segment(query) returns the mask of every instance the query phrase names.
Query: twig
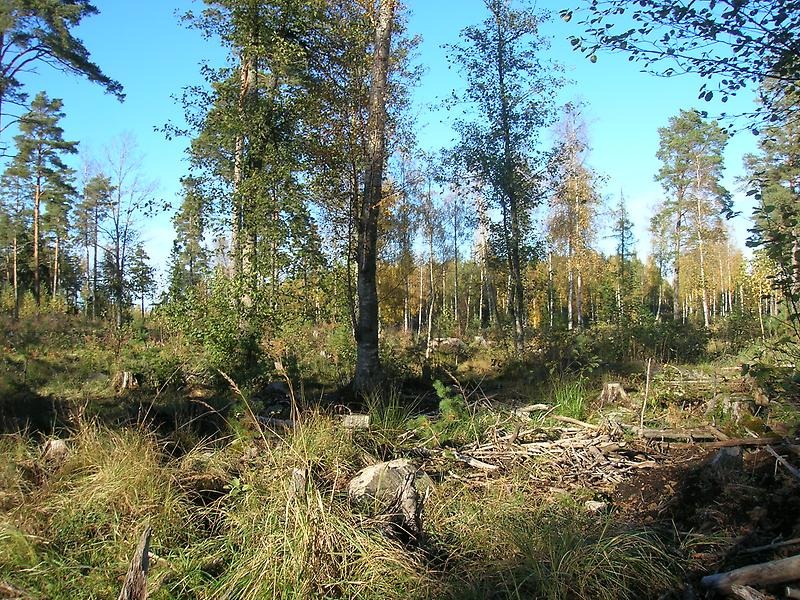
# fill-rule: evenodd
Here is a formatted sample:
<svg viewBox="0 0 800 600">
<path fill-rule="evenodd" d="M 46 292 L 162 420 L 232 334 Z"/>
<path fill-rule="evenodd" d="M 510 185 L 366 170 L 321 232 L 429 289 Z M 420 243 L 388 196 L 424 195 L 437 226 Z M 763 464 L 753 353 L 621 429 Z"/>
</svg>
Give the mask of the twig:
<svg viewBox="0 0 800 600">
<path fill-rule="evenodd" d="M 765 448 L 770 454 L 774 456 L 779 463 L 783 466 L 793 475 L 800 480 L 800 469 L 798 469 L 781 456 L 768 444 Z"/>
<path fill-rule="evenodd" d="M 800 544 L 800 537 L 791 539 L 766 545 L 756 547 L 748 548 L 742 550 L 739 552 L 745 554 L 750 553 L 755 553 L 777 549 L 789 546 L 794 545 Z"/>
</svg>

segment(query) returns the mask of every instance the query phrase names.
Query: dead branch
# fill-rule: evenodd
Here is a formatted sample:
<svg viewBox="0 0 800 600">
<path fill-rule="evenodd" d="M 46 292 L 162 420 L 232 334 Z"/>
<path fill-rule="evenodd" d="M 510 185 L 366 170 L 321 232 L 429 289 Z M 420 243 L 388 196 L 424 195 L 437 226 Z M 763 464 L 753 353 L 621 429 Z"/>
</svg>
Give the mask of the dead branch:
<svg viewBox="0 0 800 600">
<path fill-rule="evenodd" d="M 573 418 L 559 415 L 552 415 L 548 418 L 558 421 L 575 425 L 587 429 L 596 430 L 600 428 L 596 425 L 590 424 Z"/>
<path fill-rule="evenodd" d="M 787 540 L 783 541 L 751 548 L 747 548 L 740 551 L 742 553 L 755 553 L 777 549 L 783 548 L 789 546 L 796 545 L 800 545 L 800 538 L 794 538 Z"/>
<path fill-rule="evenodd" d="M 783 466 L 793 475 L 800 480 L 800 470 L 795 467 L 785 459 L 781 456 L 768 444 L 765 448 L 770 454 L 776 458 L 777 462 Z"/>
<path fill-rule="evenodd" d="M 705 447 L 712 448 L 721 448 L 726 447 L 741 446 L 745 447 L 750 446 L 760 446 L 781 443 L 782 438 L 769 437 L 771 438 L 738 438 L 704 444 Z"/>
<path fill-rule="evenodd" d="M 744 567 L 729 572 L 711 575 L 702 578 L 701 583 L 704 587 L 725 593 L 729 593 L 734 585 L 768 585 L 788 582 L 800 579 L 800 555 L 783 559 Z"/>
</svg>

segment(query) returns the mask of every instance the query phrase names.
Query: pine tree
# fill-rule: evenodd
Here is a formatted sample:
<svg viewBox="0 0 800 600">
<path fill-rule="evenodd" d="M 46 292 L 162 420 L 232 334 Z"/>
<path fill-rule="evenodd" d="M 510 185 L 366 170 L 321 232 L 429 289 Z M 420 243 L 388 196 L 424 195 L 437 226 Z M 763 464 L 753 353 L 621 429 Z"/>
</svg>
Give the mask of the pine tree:
<svg viewBox="0 0 800 600">
<path fill-rule="evenodd" d="M 754 214 L 754 226 L 748 245 L 761 248 L 777 268 L 773 282 L 783 295 L 791 322 L 800 336 L 800 122 L 782 117 L 762 132 L 759 143 L 760 155 L 746 157 L 751 183 L 751 193 L 757 196 L 758 204 Z M 795 93 L 786 98 L 785 102 L 797 105 L 799 95 Z"/>
<path fill-rule="evenodd" d="M 72 180 L 74 173 L 63 161 L 64 155 L 77 153 L 77 142 L 63 140 L 63 131 L 58 122 L 63 118 L 62 101 L 58 99 L 49 100 L 45 93 L 41 91 L 35 98 L 31 105 L 31 110 L 20 119 L 19 126 L 20 134 L 15 137 L 17 153 L 8 172 L 29 180 L 32 187 L 33 211 L 33 271 L 34 281 L 33 290 L 37 305 L 41 301 L 40 278 L 40 251 L 42 203 L 51 200 L 55 203 L 69 195 L 75 193 Z"/>
<path fill-rule="evenodd" d="M 204 196 L 200 181 L 191 177 L 187 177 L 182 180 L 183 191 L 181 205 L 173 219 L 176 235 L 170 261 L 169 295 L 174 298 L 179 297 L 186 288 L 197 286 L 208 271 L 208 253 L 204 245 L 204 240 L 208 215 L 208 201 Z"/>
<path fill-rule="evenodd" d="M 85 17 L 97 14 L 97 10 L 88 0 L 4 0 L 0 6 L 0 125 L 6 104 L 23 104 L 25 96 L 20 75 L 38 63 L 44 63 L 62 71 L 83 76 L 102 86 L 122 100 L 124 96 L 122 85 L 106 76 L 97 65 L 92 62 L 88 51 L 80 40 L 74 36 L 71 30 L 77 27 Z M 4 128 L 0 126 L 0 134 Z"/>
<path fill-rule="evenodd" d="M 629 265 L 632 258 L 635 254 L 634 245 L 636 241 L 633 232 L 633 223 L 630 219 L 624 196 L 621 194 L 613 215 L 612 234 L 617 243 L 616 248 L 618 263 L 618 310 L 620 323 L 627 314 L 625 307 L 632 289 L 632 274 Z"/>
<path fill-rule="evenodd" d="M 662 214 L 672 222 L 674 227 L 672 239 L 672 263 L 674 276 L 673 291 L 673 316 L 676 321 L 681 318 L 682 287 L 681 264 L 687 245 L 692 245 L 697 252 L 700 293 L 705 327 L 710 326 L 710 314 L 705 263 L 707 238 L 723 211 L 728 207 L 729 195 L 720 182 L 723 165 L 722 153 L 729 137 L 715 121 L 705 121 L 697 111 L 682 110 L 677 116 L 670 118 L 668 127 L 659 129 L 660 143 L 657 156 L 663 163 L 656 178 L 661 184 L 667 197 L 661 208 Z"/>
<path fill-rule="evenodd" d="M 128 284 L 132 294 L 140 300 L 141 317 L 144 321 L 145 315 L 145 303 L 148 296 L 152 295 L 155 290 L 155 270 L 149 263 L 150 258 L 142 246 L 138 245 L 132 254 L 129 267 L 128 274 L 129 281 Z"/>
</svg>

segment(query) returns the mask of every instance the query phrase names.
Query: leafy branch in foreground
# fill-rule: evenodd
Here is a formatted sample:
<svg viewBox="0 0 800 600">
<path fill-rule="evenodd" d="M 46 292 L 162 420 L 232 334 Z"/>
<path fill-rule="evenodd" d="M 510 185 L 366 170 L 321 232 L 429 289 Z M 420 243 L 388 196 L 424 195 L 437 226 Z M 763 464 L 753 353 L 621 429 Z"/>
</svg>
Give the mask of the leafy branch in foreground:
<svg viewBox="0 0 800 600">
<path fill-rule="evenodd" d="M 800 78 L 800 60 L 797 55 L 800 43 L 800 3 L 795 0 L 753 0 L 744 2 L 735 0 L 688 2 L 606 0 L 602 1 L 582 2 L 579 8 L 561 10 L 561 17 L 569 22 L 575 13 L 582 15 L 578 24 L 584 27 L 586 36 L 574 36 L 570 39 L 574 49 L 585 54 L 594 62 L 598 51 L 603 48 L 628 53 L 629 60 L 643 63 L 645 70 L 666 77 L 695 72 L 704 79 L 715 80 L 722 103 L 749 86 L 759 88 L 764 103 L 750 114 L 757 122 L 774 121 L 783 116 L 797 117 L 797 107 L 780 102 L 783 98 L 797 91 Z M 715 92 L 704 83 L 698 92 L 700 98 L 710 102 Z M 763 87 L 766 81 L 774 82 L 773 86 Z"/>
</svg>

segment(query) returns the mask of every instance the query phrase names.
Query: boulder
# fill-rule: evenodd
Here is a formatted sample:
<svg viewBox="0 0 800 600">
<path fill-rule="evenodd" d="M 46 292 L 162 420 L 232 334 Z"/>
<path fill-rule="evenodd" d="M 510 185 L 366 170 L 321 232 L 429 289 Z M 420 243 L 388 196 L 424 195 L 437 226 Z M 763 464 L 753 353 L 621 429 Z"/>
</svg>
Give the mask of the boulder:
<svg viewBox="0 0 800 600">
<path fill-rule="evenodd" d="M 378 463 L 362 469 L 350 482 L 348 488 L 349 497 L 354 503 L 385 505 L 395 498 L 409 476 L 414 476 L 416 489 L 421 492 L 433 486 L 432 480 L 418 469 L 409 459 L 396 459 L 391 461 Z"/>
</svg>

